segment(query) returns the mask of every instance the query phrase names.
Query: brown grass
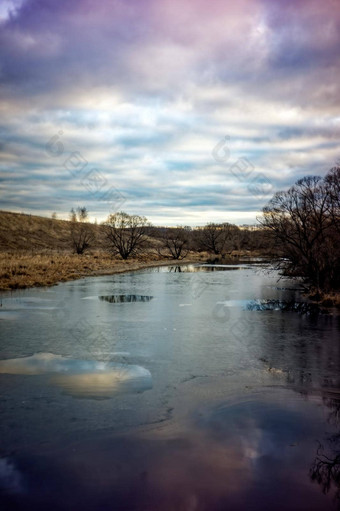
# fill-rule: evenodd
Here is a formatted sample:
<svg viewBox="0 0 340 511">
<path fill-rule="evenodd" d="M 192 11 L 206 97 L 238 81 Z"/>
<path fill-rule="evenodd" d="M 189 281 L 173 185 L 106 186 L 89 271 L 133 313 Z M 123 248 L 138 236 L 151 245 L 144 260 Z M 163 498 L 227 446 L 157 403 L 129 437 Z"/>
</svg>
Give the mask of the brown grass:
<svg viewBox="0 0 340 511">
<path fill-rule="evenodd" d="M 105 233 L 102 225 L 88 224 L 95 237 L 95 249 L 80 255 L 73 253 L 70 241 L 70 221 L 61 220 L 20 213 L 0 211 L 0 290 L 7 290 L 38 286 L 50 286 L 59 282 L 81 278 L 85 276 L 117 273 L 164 264 L 176 264 L 175 260 L 163 259 L 157 253 L 157 240 L 150 238 L 150 248 L 146 254 L 136 259 L 129 259 L 125 262 L 119 258 L 112 258 L 105 248 Z M 206 261 L 210 256 L 206 253 L 190 252 L 183 262 Z M 246 251 L 234 251 L 231 256 L 237 257 L 257 254 Z"/>
<path fill-rule="evenodd" d="M 70 251 L 70 222 L 65 220 L 61 220 L 19 213 L 0 211 L 0 247 L 1 251 L 12 251 L 41 252 L 47 250 Z M 104 238 L 103 226 L 88 223 L 88 226 L 95 236 L 97 248 L 103 248 Z"/>
<path fill-rule="evenodd" d="M 49 286 L 64 281 L 78 279 L 87 276 L 120 273 L 159 265 L 176 264 L 176 262 L 162 259 L 155 253 L 151 252 L 137 259 L 129 259 L 125 261 L 118 259 L 114 259 L 104 252 L 99 252 L 91 254 L 80 255 L 68 253 L 63 254 L 50 252 L 49 254 L 5 253 L 1 253 L 0 266 L 0 290 L 8 290 L 39 286 Z M 181 262 L 190 262 L 196 260 L 200 260 L 201 256 L 193 253 L 192 256 Z"/>
<path fill-rule="evenodd" d="M 96 250 L 80 255 L 73 253 L 70 241 L 70 223 L 67 221 L 24 214 L 0 211 L 0 289 L 6 290 L 37 286 L 49 286 L 58 282 L 80 278 L 84 276 L 109 273 L 114 273 L 134 269 L 157 262 L 159 258 L 156 254 L 150 251 L 147 256 L 134 260 L 124 261 L 112 258 L 104 249 L 105 239 L 102 225 L 89 224 L 89 228 L 94 232 Z"/>
<path fill-rule="evenodd" d="M 51 285 L 57 282 L 78 278 L 93 271 L 101 269 L 111 269 L 114 263 L 111 258 L 105 257 L 97 258 L 94 256 L 78 256 L 75 254 L 60 254 L 54 253 L 46 254 L 2 253 L 0 264 L 0 289 L 12 289 L 36 286 Z"/>
<path fill-rule="evenodd" d="M 340 308 L 340 293 L 334 293 L 325 293 L 323 294 L 320 302 L 322 306 L 329 307 L 335 307 Z"/>
<path fill-rule="evenodd" d="M 314 302 L 318 304 L 323 307 L 330 308 L 335 307 L 339 309 L 340 309 L 340 292 L 321 292 L 314 289 L 313 288 L 306 296 Z"/>
</svg>

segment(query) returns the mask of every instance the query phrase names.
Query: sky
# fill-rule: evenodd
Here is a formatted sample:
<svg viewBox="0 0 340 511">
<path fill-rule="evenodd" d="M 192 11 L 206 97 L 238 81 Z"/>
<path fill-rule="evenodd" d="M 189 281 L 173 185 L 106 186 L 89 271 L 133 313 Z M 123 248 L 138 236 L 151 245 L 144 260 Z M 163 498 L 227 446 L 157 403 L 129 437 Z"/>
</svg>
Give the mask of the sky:
<svg viewBox="0 0 340 511">
<path fill-rule="evenodd" d="M 49 216 L 56 211 L 58 218 L 67 218 L 71 207 L 86 206 L 92 220 L 103 221 L 109 214 L 120 210 L 145 216 L 156 225 L 203 225 L 209 222 L 255 223 L 257 215 L 275 192 L 287 188 L 304 175 L 324 175 L 339 160 L 340 122 L 340 0 L 86 0 L 0 0 L 0 209 Z"/>
</svg>

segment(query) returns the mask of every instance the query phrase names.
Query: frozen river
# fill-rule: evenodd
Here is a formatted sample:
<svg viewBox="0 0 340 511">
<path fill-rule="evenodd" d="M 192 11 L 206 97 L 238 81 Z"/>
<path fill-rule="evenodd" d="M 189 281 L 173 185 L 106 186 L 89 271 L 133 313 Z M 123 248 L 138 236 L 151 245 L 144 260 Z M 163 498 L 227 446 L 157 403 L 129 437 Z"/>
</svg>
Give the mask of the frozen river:
<svg viewBox="0 0 340 511">
<path fill-rule="evenodd" d="M 336 314 L 323 314 L 295 303 L 303 301 L 298 283 L 281 278 L 264 263 L 251 264 L 245 263 L 225 266 L 191 265 L 161 267 L 132 273 L 83 279 L 48 288 L 39 288 L 2 294 L 0 313 L 0 509 L 163 510 L 195 511 L 236 510 L 317 510 L 336 509 L 340 468 L 340 319 Z"/>
</svg>

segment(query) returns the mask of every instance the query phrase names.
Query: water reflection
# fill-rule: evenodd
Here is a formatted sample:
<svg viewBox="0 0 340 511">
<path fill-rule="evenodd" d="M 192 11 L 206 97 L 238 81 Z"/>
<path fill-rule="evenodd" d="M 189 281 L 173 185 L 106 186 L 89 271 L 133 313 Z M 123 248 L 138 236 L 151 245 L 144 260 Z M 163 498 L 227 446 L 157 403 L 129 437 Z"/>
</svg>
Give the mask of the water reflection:
<svg viewBox="0 0 340 511">
<path fill-rule="evenodd" d="M 309 478 L 308 467 L 316 436 L 322 431 L 322 409 L 291 390 L 273 394 L 262 389 L 261 396 L 247 395 L 237 401 L 226 402 L 211 408 L 201 408 L 200 413 L 174 429 L 170 425 L 160 428 L 120 435 L 94 433 L 85 440 L 58 446 L 43 456 L 39 453 L 31 453 L 21 464 L 21 478 L 29 483 L 29 493 L 8 496 L 6 502 L 17 509 L 45 509 L 53 493 L 53 510 L 70 509 L 101 510 L 120 509 L 146 511 L 163 511 L 184 510 L 217 511 L 230 509 L 235 511 L 272 509 L 310 511 L 323 511 L 333 508 L 330 496 L 322 494 Z M 19 462 L 14 458 L 10 463 L 14 466 Z M 44 480 L 44 492 L 40 490 Z M 58 480 L 58 491 L 54 488 Z"/>
<path fill-rule="evenodd" d="M 150 372 L 139 366 L 131 366 L 129 367 L 119 366 L 104 372 L 99 372 L 80 374 L 60 374 L 52 376 L 50 382 L 61 387 L 66 393 L 75 397 L 94 398 L 109 398 L 115 395 L 133 392 L 141 393 L 152 388 L 152 381 Z"/>
<path fill-rule="evenodd" d="M 150 372 L 145 368 L 135 365 L 118 364 L 111 362 L 101 362 L 90 360 L 79 360 L 71 359 L 49 353 L 41 353 L 28 357 L 4 360 L 0 361 L 0 374 L 25 375 L 51 375 L 49 382 L 63 388 L 67 393 L 77 397 L 95 397 L 99 398 L 110 397 L 118 393 L 135 392 L 142 392 L 152 388 L 152 380 Z"/>
<path fill-rule="evenodd" d="M 197 266 L 197 271 L 227 271 L 240 270 L 247 269 L 247 267 L 243 265 L 223 264 L 205 264 L 203 265 Z"/>
<path fill-rule="evenodd" d="M 31 296 L 18 296 L 12 297 L 6 296 L 0 298 L 1 313 L 4 311 L 29 310 L 53 310 L 55 307 L 53 300 L 45 298 Z"/>
<path fill-rule="evenodd" d="M 8 458 L 0 458 L 0 497 L 1 493 L 8 494 L 15 494 L 22 493 L 23 489 L 22 478 L 20 473 L 15 466 L 12 461 Z"/>
<path fill-rule="evenodd" d="M 218 263 L 193 263 L 173 264 L 143 269 L 140 273 L 146 274 L 149 273 L 188 273 L 207 272 L 241 270 L 245 270 L 251 268 L 269 268 L 269 262 L 263 261 L 261 263 L 252 261 L 241 261 L 232 259 L 229 261 L 221 261 Z"/>
<path fill-rule="evenodd" d="M 278 275 L 248 268 L 243 271 L 214 271 L 203 265 L 192 265 L 188 271 L 181 265 L 181 272 L 165 268 L 69 282 L 49 289 L 48 294 L 39 289 L 21 292 L 20 297 L 49 297 L 52 301 L 35 305 L 60 304 L 60 314 L 48 314 L 34 309 L 13 311 L 17 321 L 1 321 L 0 359 L 0 379 L 1 387 L 0 456 L 7 461 L 3 465 L 3 484 L 13 489 L 6 502 L 0 494 L 0 504 L 9 509 L 45 509 L 52 506 L 54 510 L 75 509 L 181 510 L 218 511 L 222 510 L 269 509 L 311 511 L 333 509 L 331 487 L 325 495 L 320 490 L 337 484 L 338 445 L 336 441 L 338 410 L 336 405 L 340 371 L 339 315 L 272 313 L 271 309 L 287 303 L 304 301 L 294 282 L 282 278 L 278 286 Z M 149 304 L 112 305 L 126 302 L 126 296 L 158 297 Z M 14 496 L 16 485 L 6 476 L 18 472 L 26 493 Z M 254 301 L 261 306 L 253 311 L 246 306 Z M 126 365 L 123 351 L 130 354 L 131 364 Z M 44 352 L 58 353 L 64 356 L 49 355 Z M 320 451 L 317 438 L 325 450 Z"/>
<path fill-rule="evenodd" d="M 336 432 L 319 442 L 315 458 L 310 469 L 310 474 L 311 480 L 317 482 L 320 486 L 323 494 L 334 493 L 334 500 L 338 502 L 338 507 L 340 510 L 340 391 L 333 391 L 325 393 L 323 401 L 325 405 L 331 409 L 328 420 L 330 424 L 336 426 Z"/>
<path fill-rule="evenodd" d="M 148 302 L 152 300 L 154 296 L 148 296 L 140 295 L 131 294 L 127 295 L 115 295 L 99 296 L 99 300 L 106 301 L 110 303 L 119 303 L 140 302 Z"/>
<path fill-rule="evenodd" d="M 168 267 L 163 267 L 163 272 L 167 271 L 170 273 L 189 273 L 204 272 L 227 271 L 246 269 L 246 267 L 241 265 L 221 264 L 210 264 L 207 263 L 203 264 L 194 264 L 172 265 Z"/>
<path fill-rule="evenodd" d="M 179 273 L 187 271 L 190 271 L 189 268 L 193 268 L 193 266 L 192 265 L 184 267 L 186 266 L 183 266 L 183 267 L 180 265 L 173 265 L 175 266 L 170 266 L 168 267 L 168 271 L 171 273 Z M 192 269 L 191 271 L 193 271 Z"/>
<path fill-rule="evenodd" d="M 317 304 L 304 302 L 298 302 L 294 300 L 287 301 L 277 300 L 271 300 L 253 300 L 248 302 L 246 306 L 247 310 L 256 311 L 278 310 L 282 311 L 291 312 L 297 312 L 303 314 L 313 314 L 326 313 L 328 312 L 326 308 L 321 308 Z"/>
</svg>

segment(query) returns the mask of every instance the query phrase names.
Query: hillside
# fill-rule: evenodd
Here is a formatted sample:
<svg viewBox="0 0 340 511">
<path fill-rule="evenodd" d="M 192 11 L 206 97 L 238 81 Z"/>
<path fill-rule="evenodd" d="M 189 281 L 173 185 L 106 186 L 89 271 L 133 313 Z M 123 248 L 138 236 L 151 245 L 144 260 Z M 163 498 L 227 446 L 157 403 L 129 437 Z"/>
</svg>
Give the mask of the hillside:
<svg viewBox="0 0 340 511">
<path fill-rule="evenodd" d="M 0 289 L 6 290 L 36 286 L 52 285 L 60 281 L 74 279 L 89 275 L 109 274 L 141 268 L 164 262 L 168 264 L 170 258 L 160 254 L 157 249 L 162 243 L 163 227 L 150 227 L 148 247 L 134 259 L 123 260 L 119 257 L 112 257 L 107 249 L 107 243 L 104 230 L 104 226 L 88 223 L 88 227 L 94 234 L 95 240 L 90 249 L 81 255 L 75 254 L 71 239 L 71 222 L 21 213 L 0 211 Z M 236 228 L 229 246 L 229 257 L 236 258 L 244 256 L 255 256 L 268 255 L 271 249 L 261 231 L 241 230 Z M 202 261 L 211 258 L 210 254 L 200 247 L 193 231 L 189 241 L 190 250 L 187 254 L 185 261 Z M 216 261 L 216 255 L 212 256 Z"/>
<path fill-rule="evenodd" d="M 168 264 L 168 260 L 163 260 L 154 248 L 156 241 L 151 239 L 150 248 L 143 254 L 136 258 L 123 261 L 119 258 L 113 258 L 105 248 L 105 240 L 103 225 L 87 224 L 95 235 L 96 240 L 92 248 L 82 255 L 75 254 L 70 239 L 70 222 L 66 221 L 19 213 L 0 211 L 0 290 L 7 290 L 38 286 L 50 286 L 62 281 L 80 278 L 84 276 L 110 274 L 124 272 L 161 264 Z M 192 253 L 190 259 L 202 258 L 205 256 Z"/>
<path fill-rule="evenodd" d="M 42 217 L 28 214 L 0 211 L 0 250 L 8 252 L 27 251 L 34 252 L 51 251 L 70 251 L 70 222 L 68 221 Z M 99 249 L 103 243 L 103 230 L 101 226 L 92 224 L 88 224 L 91 230 L 95 233 L 97 241 L 96 245 Z"/>
</svg>

